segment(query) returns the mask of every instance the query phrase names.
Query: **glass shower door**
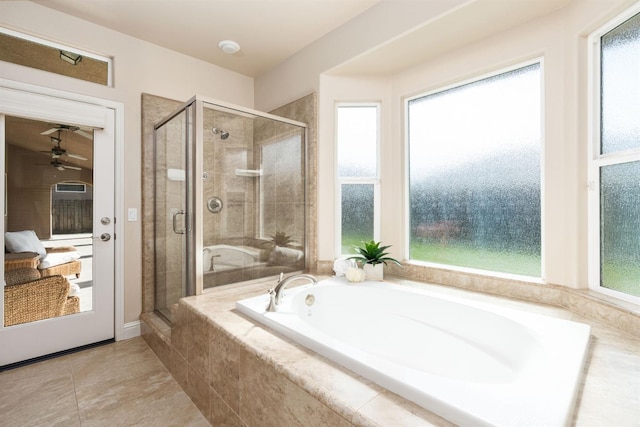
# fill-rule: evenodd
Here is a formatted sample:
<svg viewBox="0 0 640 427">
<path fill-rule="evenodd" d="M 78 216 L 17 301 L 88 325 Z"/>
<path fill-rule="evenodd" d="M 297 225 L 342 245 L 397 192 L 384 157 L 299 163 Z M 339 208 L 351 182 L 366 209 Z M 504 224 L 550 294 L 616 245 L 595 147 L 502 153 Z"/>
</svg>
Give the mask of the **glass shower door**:
<svg viewBox="0 0 640 427">
<path fill-rule="evenodd" d="M 171 319 L 171 308 L 182 297 L 187 296 L 190 289 L 189 274 L 191 267 L 188 261 L 189 252 L 188 248 L 191 240 L 192 223 L 190 207 L 190 190 L 191 174 L 189 166 L 188 168 L 192 133 L 189 127 L 190 106 L 186 109 L 160 123 L 155 130 L 155 225 L 155 311 L 170 321 Z"/>
<path fill-rule="evenodd" d="M 249 111 L 243 111 L 205 102 L 203 116 L 202 165 L 203 169 L 202 192 L 203 201 L 202 216 L 198 217 L 202 230 L 202 270 L 203 289 L 304 270 L 306 246 L 305 174 L 306 144 L 304 127 L 273 116 L 262 116 Z"/>
</svg>

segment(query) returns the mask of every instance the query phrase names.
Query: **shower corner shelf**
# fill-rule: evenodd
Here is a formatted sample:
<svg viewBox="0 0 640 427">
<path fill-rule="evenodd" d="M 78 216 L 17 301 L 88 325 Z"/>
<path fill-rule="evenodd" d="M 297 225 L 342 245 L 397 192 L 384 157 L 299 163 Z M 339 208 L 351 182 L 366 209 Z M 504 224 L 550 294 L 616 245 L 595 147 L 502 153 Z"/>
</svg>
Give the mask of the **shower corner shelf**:
<svg viewBox="0 0 640 427">
<path fill-rule="evenodd" d="M 252 177 L 258 177 L 262 175 L 262 170 L 260 169 L 255 170 L 253 169 L 236 169 L 235 171 L 235 175 L 237 176 Z"/>
</svg>

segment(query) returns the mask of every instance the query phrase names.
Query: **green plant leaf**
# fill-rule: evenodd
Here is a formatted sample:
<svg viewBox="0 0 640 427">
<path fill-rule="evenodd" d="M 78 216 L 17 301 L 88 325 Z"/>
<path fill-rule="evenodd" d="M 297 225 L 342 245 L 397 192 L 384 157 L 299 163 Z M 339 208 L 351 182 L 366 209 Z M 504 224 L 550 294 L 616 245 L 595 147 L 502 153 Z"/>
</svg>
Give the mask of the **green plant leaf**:
<svg viewBox="0 0 640 427">
<path fill-rule="evenodd" d="M 347 258 L 359 261 L 363 264 L 372 264 L 374 265 L 382 263 L 386 265 L 389 261 L 401 265 L 401 263 L 395 259 L 387 256 L 389 254 L 384 251 L 392 246 L 390 245 L 380 246 L 381 242 L 376 242 L 373 240 L 366 242 L 362 242 L 362 246 L 354 246 L 355 251 L 360 255 L 358 255 Z"/>
</svg>

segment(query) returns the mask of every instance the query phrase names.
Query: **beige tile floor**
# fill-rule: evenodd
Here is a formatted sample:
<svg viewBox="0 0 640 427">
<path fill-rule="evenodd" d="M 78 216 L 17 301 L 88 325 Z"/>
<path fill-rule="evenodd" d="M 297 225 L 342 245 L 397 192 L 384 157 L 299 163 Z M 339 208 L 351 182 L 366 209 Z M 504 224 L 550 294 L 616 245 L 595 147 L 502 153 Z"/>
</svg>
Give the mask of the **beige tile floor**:
<svg viewBox="0 0 640 427">
<path fill-rule="evenodd" d="M 6 371 L 0 373 L 0 426 L 143 426 L 209 426 L 209 424 L 141 337 L 89 349 Z"/>
</svg>

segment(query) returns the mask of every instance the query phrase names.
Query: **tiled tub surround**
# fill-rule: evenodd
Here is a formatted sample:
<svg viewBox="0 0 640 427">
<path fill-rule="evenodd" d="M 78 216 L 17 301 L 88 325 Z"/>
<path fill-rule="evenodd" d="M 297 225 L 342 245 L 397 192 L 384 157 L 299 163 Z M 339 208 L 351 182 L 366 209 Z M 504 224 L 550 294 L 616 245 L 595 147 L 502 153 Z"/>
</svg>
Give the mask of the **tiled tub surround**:
<svg viewBox="0 0 640 427">
<path fill-rule="evenodd" d="M 245 426 L 321 425 L 342 426 L 352 425 L 365 426 L 447 426 L 451 423 L 304 348 L 239 314 L 234 308 L 236 301 L 263 293 L 274 284 L 272 280 L 218 287 L 200 296 L 183 299 L 175 309 L 175 322 L 171 329 L 151 313 L 143 314 L 143 336 L 212 425 Z M 562 308 L 509 299 L 448 287 L 395 279 L 399 283 L 410 286 L 427 286 L 429 290 L 509 307 L 589 324 L 592 328 L 592 337 L 574 415 L 574 426 L 634 426 L 640 418 L 640 339 L 591 319 Z M 612 308 L 594 303 L 604 319 Z"/>
</svg>

